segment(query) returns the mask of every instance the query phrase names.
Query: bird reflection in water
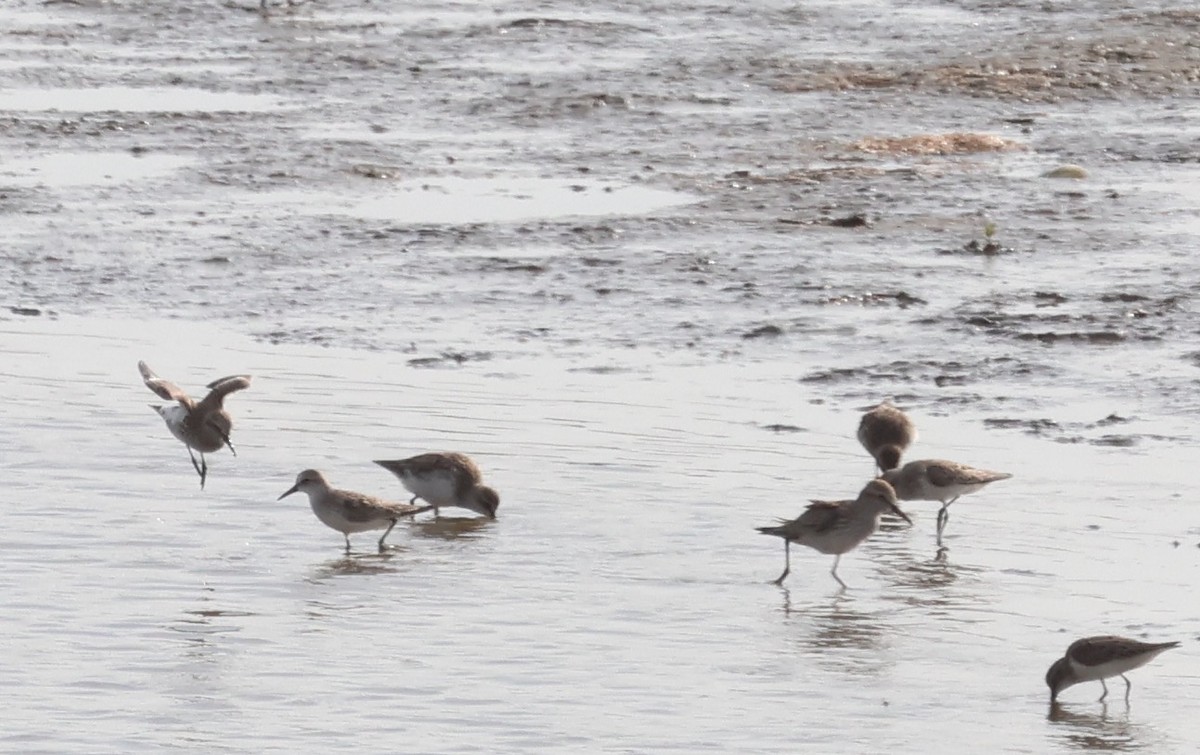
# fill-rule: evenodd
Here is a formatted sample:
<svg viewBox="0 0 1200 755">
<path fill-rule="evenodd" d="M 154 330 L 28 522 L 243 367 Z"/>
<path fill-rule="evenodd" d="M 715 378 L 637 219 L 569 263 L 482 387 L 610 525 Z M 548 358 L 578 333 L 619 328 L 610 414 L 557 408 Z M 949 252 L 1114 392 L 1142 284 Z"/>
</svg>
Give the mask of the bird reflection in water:
<svg viewBox="0 0 1200 755">
<path fill-rule="evenodd" d="M 885 600 L 899 601 L 907 605 L 941 608 L 974 606 L 988 601 L 984 595 L 974 591 L 985 589 L 978 577 L 984 572 L 981 568 L 951 562 L 935 554 L 933 558 L 922 560 L 914 558 L 912 553 L 896 548 L 880 547 L 875 555 L 880 577 L 889 583 L 889 587 L 885 592 Z"/>
<path fill-rule="evenodd" d="M 319 582 L 342 576 L 385 574 L 399 572 L 408 567 L 414 557 L 406 546 L 389 544 L 383 552 L 366 551 L 351 554 L 321 563 L 313 569 L 308 581 Z M 464 540 L 477 539 L 484 529 L 495 524 L 493 520 L 477 517 L 442 517 L 435 519 L 421 520 L 410 523 L 408 529 L 412 537 L 452 540 Z"/>
<path fill-rule="evenodd" d="M 905 522 L 899 518 L 886 513 L 881 520 L 878 531 L 879 534 L 890 533 L 907 532 L 911 531 L 911 525 Z M 949 548 L 943 544 L 939 544 L 934 552 L 933 560 L 939 562 L 946 562 L 948 559 Z"/>
<path fill-rule="evenodd" d="M 857 600 L 852 594 L 841 592 L 829 599 L 796 606 L 792 605 L 790 591 L 783 587 L 784 601 L 783 609 L 790 623 L 795 623 L 805 630 L 798 638 L 808 651 L 812 652 L 824 662 L 832 662 L 849 667 L 859 667 L 858 659 L 827 654 L 827 650 L 876 650 L 890 629 L 885 625 L 882 612 L 867 612 L 856 607 Z M 871 664 L 877 669 L 878 664 Z"/>
<path fill-rule="evenodd" d="M 367 575 L 390 573 L 398 571 L 398 567 L 389 563 L 397 554 L 396 547 L 392 546 L 387 550 L 378 553 L 374 552 L 348 555 L 321 563 L 314 568 L 309 581 L 321 581 L 338 576 Z"/>
<path fill-rule="evenodd" d="M 1103 705 L 1099 713 L 1070 711 L 1063 703 L 1053 703 L 1046 718 L 1052 724 L 1059 727 L 1065 741 L 1075 749 L 1102 751 L 1128 751 L 1145 749 L 1156 750 L 1155 742 L 1147 741 L 1145 729 L 1130 722 L 1128 705 L 1113 705 L 1119 711 L 1115 714 L 1110 714 L 1108 705 Z"/>
<path fill-rule="evenodd" d="M 411 530 L 414 536 L 449 540 L 478 538 L 486 528 L 495 526 L 495 521 L 490 519 L 478 517 L 444 517 L 414 521 Z"/>
<path fill-rule="evenodd" d="M 235 619 L 254 616 L 252 612 L 230 609 L 223 609 L 215 607 L 211 594 L 215 591 L 210 587 L 205 587 L 200 597 L 200 607 L 183 610 L 183 616 L 173 622 L 168 628 L 184 636 L 188 644 L 189 654 L 199 658 L 207 655 L 210 648 L 211 639 L 216 635 L 227 633 L 237 632 L 242 629 L 241 622 L 236 621 L 224 622 L 219 620 L 224 618 Z"/>
</svg>

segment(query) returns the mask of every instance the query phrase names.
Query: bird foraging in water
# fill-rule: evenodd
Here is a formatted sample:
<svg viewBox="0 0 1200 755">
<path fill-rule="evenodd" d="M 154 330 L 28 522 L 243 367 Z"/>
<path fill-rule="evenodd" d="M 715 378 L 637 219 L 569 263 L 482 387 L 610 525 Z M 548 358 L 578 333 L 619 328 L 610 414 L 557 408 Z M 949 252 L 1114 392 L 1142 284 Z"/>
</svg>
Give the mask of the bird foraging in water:
<svg viewBox="0 0 1200 755">
<path fill-rule="evenodd" d="M 207 472 L 204 453 L 216 451 L 226 445 L 236 457 L 236 452 L 230 440 L 232 419 L 222 406 L 226 395 L 250 386 L 251 376 L 237 375 L 218 379 L 208 384 L 209 393 L 197 403 L 176 385 L 157 376 L 144 361 L 139 361 L 138 367 L 146 386 L 161 398 L 177 403 L 168 406 L 150 405 L 162 418 L 173 435 L 187 446 L 191 461 L 200 478 L 200 487 L 204 488 Z M 201 456 L 198 464 L 193 451 Z"/>
<path fill-rule="evenodd" d="M 865 449 L 876 461 L 876 465 L 881 473 L 896 468 L 899 464 L 902 455 L 917 438 L 917 430 L 909 417 L 889 401 L 885 401 L 864 414 L 861 418 L 857 434 L 858 439 Z"/>
<path fill-rule="evenodd" d="M 431 506 L 419 507 L 407 504 L 389 502 L 360 493 L 332 488 L 320 471 L 310 469 L 300 472 L 293 486 L 280 496 L 277 501 L 297 492 L 307 493 L 312 511 L 322 523 L 344 535 L 347 554 L 351 550 L 349 534 L 379 529 L 386 529 L 378 542 L 378 547 L 381 552 L 385 549 L 384 541 L 399 519 L 406 516 L 410 517 L 427 510 Z"/>
<path fill-rule="evenodd" d="M 418 498 L 430 503 L 437 516 L 441 507 L 462 507 L 495 520 L 500 498 L 494 489 L 482 484 L 482 475 L 477 465 L 466 455 L 454 452 L 434 452 L 399 460 L 376 460 L 375 463 L 392 472 L 413 495 L 410 503 L 415 503 Z"/>
<path fill-rule="evenodd" d="M 948 507 L 962 495 L 975 492 L 993 482 L 1010 478 L 1012 474 L 979 469 L 951 461 L 931 459 L 908 462 L 901 468 L 885 472 L 881 477 L 893 486 L 899 500 L 929 500 L 942 502 L 937 519 L 937 544 L 941 547 L 943 531 L 948 520 Z"/>
<path fill-rule="evenodd" d="M 780 585 L 790 572 L 790 544 L 794 542 L 811 547 L 821 553 L 836 555 L 831 574 L 844 590 L 847 586 L 836 573 L 841 555 L 855 548 L 876 530 L 881 516 L 886 511 L 891 511 L 911 524 L 911 520 L 898 506 L 895 492 L 887 482 L 876 479 L 869 482 L 855 500 L 829 501 L 813 501 L 799 517 L 793 520 L 781 520 L 783 524 L 756 528 L 760 533 L 782 537 L 785 543 L 785 570 L 773 583 Z"/>
<path fill-rule="evenodd" d="M 1053 706 L 1060 691 L 1076 684 L 1089 681 L 1100 681 L 1104 691 L 1098 701 L 1104 701 L 1108 693 L 1104 679 L 1120 675 L 1127 685 L 1125 699 L 1128 704 L 1131 685 L 1125 673 L 1144 665 L 1166 650 L 1179 646 L 1180 642 L 1148 643 L 1117 636 L 1096 636 L 1077 640 L 1069 646 L 1064 656 L 1051 665 L 1046 675 L 1046 682 L 1050 689 L 1050 701 Z"/>
</svg>

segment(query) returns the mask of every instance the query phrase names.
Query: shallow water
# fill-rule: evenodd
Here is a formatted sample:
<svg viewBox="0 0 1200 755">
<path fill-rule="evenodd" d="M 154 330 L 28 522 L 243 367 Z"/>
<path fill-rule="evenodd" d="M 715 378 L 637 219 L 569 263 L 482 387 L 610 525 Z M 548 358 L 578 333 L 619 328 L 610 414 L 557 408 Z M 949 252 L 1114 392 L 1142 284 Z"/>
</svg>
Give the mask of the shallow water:
<svg viewBox="0 0 1200 755">
<path fill-rule="evenodd" d="M 6 321 L 0 345 L 16 358 L 3 378 L 9 416 L 22 432 L 5 436 L 3 449 L 16 502 L 3 533 L 7 685 L 23 692 L 6 710 L 5 747 L 79 750 L 181 746 L 200 750 L 375 745 L 392 739 L 415 751 L 795 751 L 798 718 L 811 751 L 954 749 L 962 731 L 986 751 L 1066 752 L 1079 737 L 1153 751 L 1185 751 L 1197 735 L 1187 702 L 1200 682 L 1200 663 L 1187 646 L 1136 673 L 1133 705 L 1094 705 L 1095 685 L 1068 691 L 1064 720 L 1047 721 L 1044 669 L 1075 635 L 1107 631 L 1192 640 L 1200 529 L 1189 523 L 1187 452 L 1167 442 L 1153 451 L 1066 444 L 980 430 L 975 423 L 917 413 L 925 450 L 1018 471 L 1019 476 L 955 504 L 948 529 L 949 559 L 934 560 L 934 505 L 910 503 L 914 528 L 892 524 L 841 563 L 850 590 L 840 594 L 828 572 L 832 559 L 798 548 L 786 590 L 767 584 L 781 569 L 782 549 L 751 528 L 798 512 L 808 496 L 840 496 L 871 467 L 851 436 L 856 410 L 796 402 L 797 386 L 778 370 L 712 365 L 639 373 L 578 371 L 555 359 L 512 359 L 504 369 L 416 370 L 401 355 L 295 345 L 266 346 L 228 331 L 180 322 L 145 323 L 69 318 Z M 368 461 L 442 447 L 465 448 L 480 460 L 504 499 L 497 522 L 418 523 L 392 533 L 393 550 L 380 556 L 369 533 L 344 557 L 339 535 L 319 524 L 301 499 L 275 500 L 302 467 L 321 467 L 336 485 L 401 498 L 400 485 Z M 231 398 L 239 456 L 211 454 L 209 485 L 202 493 L 184 451 L 145 404 L 154 398 L 136 382 L 135 359 L 148 353 L 164 375 L 202 379 L 243 368 L 257 375 L 252 389 Z M 764 425 L 782 418 L 804 429 L 773 433 Z"/>
<path fill-rule="evenodd" d="M 254 13 L 257 4 L 29 3 L 0 11 L 0 154 L 0 385 L 6 396 L 0 456 L 15 498 L 3 531 L 0 683 L 19 692 L 0 715 L 4 749 L 85 752 L 175 747 L 207 752 L 397 746 L 414 751 L 961 752 L 964 734 L 978 751 L 1043 753 L 1093 749 L 1193 752 L 1200 743 L 1194 589 L 1200 558 L 1200 522 L 1189 499 L 1200 346 L 1194 323 L 1198 188 L 1195 11 L 1111 3 L 759 3 L 742 8 L 671 2 L 524 5 L 431 3 L 392 11 L 361 2 Z M 947 561 L 934 560 L 934 504 L 908 503 L 915 527 L 888 525 L 839 567 L 852 589 L 838 594 L 827 557 L 796 548 L 786 591 L 767 584 L 782 568 L 782 547 L 752 527 L 797 514 L 808 498 L 852 497 L 872 469 L 853 435 L 859 412 L 889 394 L 911 410 L 922 435 L 914 453 L 1012 471 L 1015 476 L 953 505 Z M 337 486 L 401 498 L 401 486 L 369 460 L 443 448 L 471 452 L 503 497 L 498 521 L 398 526 L 382 556 L 364 534 L 350 559 L 299 497 L 275 502 L 301 468 L 320 467 Z M 138 358 L 193 391 L 218 375 L 253 373 L 254 387 L 230 399 L 239 456 L 213 454 L 205 492 L 139 383 Z M 1134 675 L 1133 704 L 1095 705 L 1096 684 L 1066 691 L 1063 711 L 1048 718 L 1043 673 L 1072 638 L 1109 632 L 1185 643 Z M 959 131 L 1001 136 L 1017 148 L 953 155 L 866 151 L 863 141 Z M 1081 182 L 1042 177 L 1066 162 L 1089 171 Z M 980 253 L 991 221 L 997 253 Z"/>
</svg>

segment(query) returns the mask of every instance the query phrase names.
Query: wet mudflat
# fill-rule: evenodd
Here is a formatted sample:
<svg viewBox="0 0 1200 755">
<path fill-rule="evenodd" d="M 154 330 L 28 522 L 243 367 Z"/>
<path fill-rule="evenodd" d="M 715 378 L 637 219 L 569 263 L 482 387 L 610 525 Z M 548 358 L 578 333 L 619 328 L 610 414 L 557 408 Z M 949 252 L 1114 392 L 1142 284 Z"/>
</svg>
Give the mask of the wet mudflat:
<svg viewBox="0 0 1200 755">
<path fill-rule="evenodd" d="M 79 751 L 177 746 L 205 751 L 352 745 L 434 751 L 958 751 L 965 731 L 987 751 L 1193 750 L 1200 734 L 1189 713 L 1199 692 L 1191 592 L 1200 558 L 1200 524 L 1188 499 L 1200 349 L 1194 318 L 1200 13 L 1174 5 L 946 3 L 762 4 L 740 9 L 689 3 L 405 6 L 307 4 L 262 15 L 248 4 L 27 3 L 0 10 L 0 271 L 0 340 L 9 430 L 0 448 L 15 497 L 5 531 L 6 687 L 24 692 L 2 716 L 6 747 Z M 808 498 L 852 497 L 872 468 L 852 436 L 859 411 L 889 394 L 911 410 L 922 432 L 914 456 L 941 456 L 1013 472 L 1014 478 L 954 504 L 945 562 L 933 559 L 933 504 L 909 504 L 916 527 L 887 526 L 840 567 L 852 590 L 837 595 L 826 556 L 796 551 L 787 591 L 770 586 L 784 555 L 752 526 L 796 515 Z M 302 467 L 321 467 L 336 485 L 401 498 L 398 484 L 368 460 L 443 447 L 472 452 L 504 497 L 497 523 L 399 526 L 393 552 L 374 554 L 369 534 L 349 559 L 301 501 L 273 502 Z M 183 448 L 166 433 L 135 373 L 139 357 L 192 390 L 218 375 L 253 372 L 254 387 L 232 399 L 240 457 L 214 455 L 209 488 L 201 494 Z M 1048 720 L 1042 674 L 1073 637 L 1108 632 L 1186 643 L 1134 676 L 1133 706 L 1093 704 L 1098 684 L 1070 690 L 1063 714 Z M 1083 179 L 1044 176 L 1066 164 L 1084 168 Z"/>
</svg>

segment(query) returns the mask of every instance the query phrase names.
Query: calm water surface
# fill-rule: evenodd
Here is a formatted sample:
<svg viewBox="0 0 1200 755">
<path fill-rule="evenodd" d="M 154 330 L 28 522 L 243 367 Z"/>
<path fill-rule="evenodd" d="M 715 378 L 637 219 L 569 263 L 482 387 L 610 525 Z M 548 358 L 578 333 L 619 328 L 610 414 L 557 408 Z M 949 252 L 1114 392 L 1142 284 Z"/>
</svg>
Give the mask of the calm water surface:
<svg viewBox="0 0 1200 755">
<path fill-rule="evenodd" d="M 934 504 L 911 503 L 915 527 L 890 524 L 841 564 L 850 591 L 838 593 L 825 556 L 797 549 L 786 590 L 768 584 L 782 566 L 779 542 L 756 535 L 753 525 L 796 514 L 809 496 L 850 496 L 871 467 L 852 437 L 857 411 L 804 402 L 781 371 L 732 367 L 596 374 L 550 360 L 516 361 L 504 370 L 413 370 L 395 355 L 297 346 L 268 347 L 208 326 L 67 319 L 5 321 L 0 348 L 14 357 L 3 375 L 8 420 L 21 431 L 3 435 L 11 507 L 0 541 L 5 554 L 2 681 L 11 691 L 2 741 L 7 749 L 73 751 L 175 747 L 199 751 L 392 747 L 412 751 L 959 751 L 965 731 L 981 751 L 1066 752 L 1078 747 L 1186 752 L 1197 737 L 1189 701 L 1200 688 L 1192 586 L 1200 571 L 1186 454 L 1165 443 L 1151 453 L 1091 446 L 1061 446 L 978 431 L 971 423 L 919 414 L 922 451 L 1019 471 L 1012 480 L 955 504 L 946 563 L 934 561 Z M 302 467 L 319 467 L 339 486 L 401 498 L 399 484 L 368 460 L 445 447 L 468 449 L 504 497 L 497 522 L 447 521 L 398 527 L 382 556 L 369 535 L 357 537 L 351 556 L 299 499 L 275 500 Z M 149 353 L 157 370 L 190 386 L 241 368 L 257 375 L 252 389 L 231 398 L 239 456 L 212 454 L 208 490 L 201 492 L 183 450 L 149 409 L 134 364 Z M 1185 640 L 1185 647 L 1137 673 L 1132 706 L 1094 704 L 1099 688 L 1073 688 L 1059 720 L 1048 720 L 1043 671 L 1075 635 L 1107 631 Z M 763 426 L 779 419 L 803 428 L 776 434 Z"/>
</svg>

